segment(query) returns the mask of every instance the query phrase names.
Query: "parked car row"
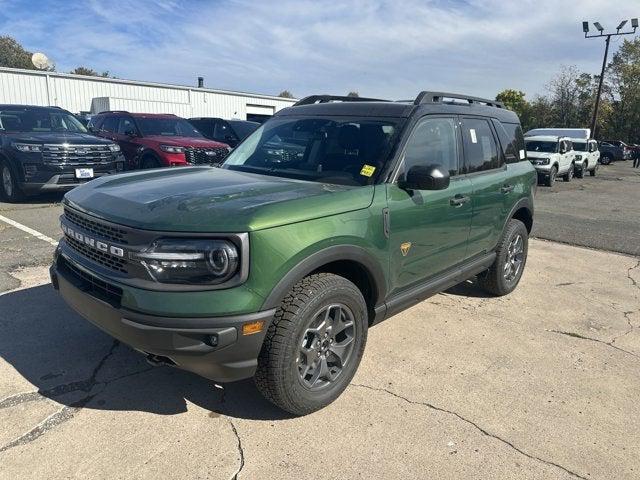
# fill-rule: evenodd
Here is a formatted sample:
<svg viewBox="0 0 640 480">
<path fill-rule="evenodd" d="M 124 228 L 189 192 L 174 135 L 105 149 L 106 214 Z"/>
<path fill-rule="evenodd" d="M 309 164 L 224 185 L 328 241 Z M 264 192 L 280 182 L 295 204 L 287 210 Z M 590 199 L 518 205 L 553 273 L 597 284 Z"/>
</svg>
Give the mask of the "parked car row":
<svg viewBox="0 0 640 480">
<path fill-rule="evenodd" d="M 147 114 L 118 111 L 103 112 L 91 117 L 86 126 L 75 116 L 62 108 L 18 105 L 0 105 L 0 199 L 11 202 L 19 201 L 26 195 L 48 191 L 63 191 L 104 175 L 132 169 L 167 167 L 221 163 L 231 150 L 260 125 L 254 122 L 213 118 L 200 118 L 188 120 L 169 114 Z"/>
</svg>

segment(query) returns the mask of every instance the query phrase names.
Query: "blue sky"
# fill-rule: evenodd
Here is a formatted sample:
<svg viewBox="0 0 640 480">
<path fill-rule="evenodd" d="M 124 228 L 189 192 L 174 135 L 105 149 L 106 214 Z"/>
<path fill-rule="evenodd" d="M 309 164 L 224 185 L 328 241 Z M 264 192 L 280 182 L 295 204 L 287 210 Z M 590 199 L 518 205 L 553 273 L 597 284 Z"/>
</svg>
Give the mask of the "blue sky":
<svg viewBox="0 0 640 480">
<path fill-rule="evenodd" d="M 345 94 L 352 89 L 364 96 L 407 99 L 423 89 L 453 91 L 491 97 L 506 87 L 524 90 L 529 97 L 544 92 L 546 83 L 562 64 L 575 65 L 583 71 L 599 72 L 605 42 L 583 39 L 581 20 L 599 21 L 611 30 L 623 19 L 640 15 L 640 4 L 637 0 L 529 1 L 488 0 L 322 1 L 284 0 L 276 2 L 233 0 L 205 1 L 147 0 L 51 1 L 0 0 L 0 34 L 13 36 L 30 51 L 42 51 L 55 61 L 58 71 L 68 71 L 79 65 L 108 71 L 121 78 L 194 85 L 198 76 L 204 76 L 207 87 L 275 94 L 286 88 L 299 97 L 314 93 Z M 612 42 L 613 52 L 620 42 Z"/>
</svg>

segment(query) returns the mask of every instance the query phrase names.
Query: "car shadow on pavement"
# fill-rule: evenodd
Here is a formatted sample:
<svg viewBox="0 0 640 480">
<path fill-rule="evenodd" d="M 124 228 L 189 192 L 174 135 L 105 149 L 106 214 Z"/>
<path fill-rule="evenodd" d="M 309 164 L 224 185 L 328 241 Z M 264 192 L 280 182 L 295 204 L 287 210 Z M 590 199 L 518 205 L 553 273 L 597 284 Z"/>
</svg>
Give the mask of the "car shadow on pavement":
<svg viewBox="0 0 640 480">
<path fill-rule="evenodd" d="M 79 316 L 69 308 L 51 286 L 48 284 L 0 295 L 0 357 L 36 388 L 25 388 L 24 392 L 0 392 L 0 408 L 37 400 L 45 397 L 67 406 L 104 410 L 141 411 L 164 415 L 172 415 L 186 412 L 190 403 L 210 411 L 211 416 L 225 415 L 230 417 L 263 420 L 277 420 L 291 417 L 263 399 L 251 380 L 227 384 L 222 388 L 199 376 L 172 367 L 151 367 L 139 353 L 115 340 Z M 8 368 L 0 363 L 0 375 L 9 375 L 1 369 Z M 39 395 L 32 394 L 37 389 Z"/>
<path fill-rule="evenodd" d="M 479 298 L 492 298 L 495 296 L 483 290 L 477 285 L 475 277 L 474 279 L 465 281 L 450 288 L 443 293 L 457 296 Z"/>
</svg>

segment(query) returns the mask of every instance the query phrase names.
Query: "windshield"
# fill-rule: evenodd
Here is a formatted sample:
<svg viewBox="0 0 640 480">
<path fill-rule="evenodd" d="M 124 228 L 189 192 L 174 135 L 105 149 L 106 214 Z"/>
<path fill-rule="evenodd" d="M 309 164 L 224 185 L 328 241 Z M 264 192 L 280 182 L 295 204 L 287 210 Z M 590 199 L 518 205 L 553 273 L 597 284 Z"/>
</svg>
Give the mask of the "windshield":
<svg viewBox="0 0 640 480">
<path fill-rule="evenodd" d="M 527 152 L 536 152 L 555 153 L 557 149 L 557 143 L 549 141 L 526 141 L 526 148 Z"/>
<path fill-rule="evenodd" d="M 0 130 L 14 132 L 28 132 L 32 133 L 43 132 L 60 132 L 87 133 L 86 128 L 72 115 L 64 110 L 30 109 L 8 109 L 0 111 Z"/>
<path fill-rule="evenodd" d="M 229 121 L 229 123 L 233 129 L 240 140 L 244 139 L 257 129 L 261 124 L 255 122 L 233 121 Z"/>
<path fill-rule="evenodd" d="M 178 117 L 135 117 L 143 136 L 172 136 L 195 137 L 202 138 L 202 134 L 197 130 L 187 121 Z"/>
<path fill-rule="evenodd" d="M 573 141 L 573 150 L 578 151 L 587 151 L 587 143 L 585 142 L 579 142 Z"/>
<path fill-rule="evenodd" d="M 296 117 L 283 117 L 270 120 L 259 128 L 224 160 L 223 168 L 326 183 L 349 185 L 363 185 L 372 184 L 386 163 L 393 146 L 398 129 L 398 119 L 386 119 L 380 120 L 372 118 L 360 119 L 313 117 L 306 118 Z"/>
</svg>

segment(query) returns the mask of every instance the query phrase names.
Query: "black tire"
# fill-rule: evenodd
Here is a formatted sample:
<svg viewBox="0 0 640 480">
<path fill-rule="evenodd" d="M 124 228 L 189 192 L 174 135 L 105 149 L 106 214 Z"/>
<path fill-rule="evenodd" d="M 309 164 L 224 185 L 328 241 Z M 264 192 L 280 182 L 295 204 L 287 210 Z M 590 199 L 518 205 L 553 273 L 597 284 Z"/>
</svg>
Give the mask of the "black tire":
<svg viewBox="0 0 640 480">
<path fill-rule="evenodd" d="M 512 292 L 516 287 L 520 280 L 526 264 L 528 249 L 528 233 L 524 224 L 520 221 L 516 219 L 511 219 L 507 224 L 502 237 L 496 249 L 496 258 L 493 264 L 489 269 L 478 276 L 477 280 L 480 287 L 491 294 L 498 296 L 506 295 Z M 506 264 L 511 258 L 510 248 L 519 236 L 522 240 L 522 247 L 521 262 L 513 278 L 507 276 L 506 271 Z"/>
<path fill-rule="evenodd" d="M 569 169 L 562 177 L 564 182 L 570 182 L 574 175 L 575 168 L 575 164 L 573 163 L 572 163 Z"/>
<path fill-rule="evenodd" d="M 25 195 L 18 185 L 17 177 L 7 161 L 0 160 L 0 199 L 7 202 L 12 203 L 18 202 L 24 199 Z"/>
<path fill-rule="evenodd" d="M 575 170 L 574 174 L 576 178 L 583 178 L 585 173 L 587 169 L 588 164 L 585 161 L 580 168 L 576 167 Z"/>
<path fill-rule="evenodd" d="M 558 170 L 556 166 L 554 166 L 550 169 L 550 173 L 546 179 L 546 186 L 550 187 L 554 184 L 557 174 L 557 170 Z"/>
<path fill-rule="evenodd" d="M 320 273 L 306 277 L 296 284 L 282 301 L 267 332 L 258 360 L 258 365 L 254 380 L 259 390 L 265 398 L 280 408 L 295 415 L 305 415 L 320 409 L 334 401 L 347 387 L 358 367 L 366 344 L 368 322 L 367 305 L 358 287 L 345 278 L 330 273 Z M 353 345 L 342 369 L 334 380 L 326 380 L 325 384 L 315 388 L 306 384 L 305 372 L 309 370 L 308 365 L 308 355 L 302 356 L 302 350 L 311 327 L 332 306 L 342 305 L 352 314 L 351 341 Z M 317 347 L 313 351 L 317 352 L 323 348 L 312 341 L 308 345 Z M 330 350 L 326 355 L 325 367 L 329 361 L 329 356 L 333 355 Z"/>
<path fill-rule="evenodd" d="M 593 177 L 596 176 L 596 173 L 598 169 L 598 164 L 596 163 L 593 169 L 589 170 L 589 175 Z"/>
<path fill-rule="evenodd" d="M 600 157 L 600 163 L 604 165 L 608 165 L 612 162 L 613 158 L 612 156 L 608 154 L 605 154 Z"/>
<path fill-rule="evenodd" d="M 141 163 L 141 167 L 142 169 L 146 169 L 161 168 L 161 165 L 159 161 L 155 156 L 151 155 L 146 155 L 142 158 Z"/>
</svg>

